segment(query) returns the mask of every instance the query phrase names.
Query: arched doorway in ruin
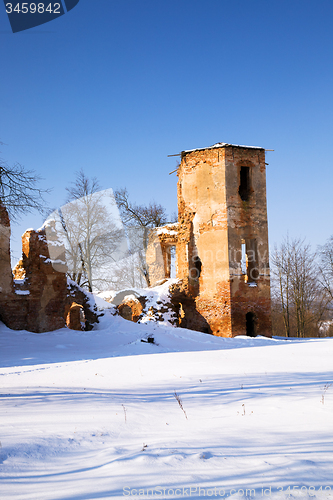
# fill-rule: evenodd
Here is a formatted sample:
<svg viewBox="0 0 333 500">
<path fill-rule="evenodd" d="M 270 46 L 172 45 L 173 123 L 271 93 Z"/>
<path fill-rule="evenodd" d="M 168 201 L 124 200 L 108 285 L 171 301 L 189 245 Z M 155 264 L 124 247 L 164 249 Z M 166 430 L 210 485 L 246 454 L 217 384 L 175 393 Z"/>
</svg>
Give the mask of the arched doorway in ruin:
<svg viewBox="0 0 333 500">
<path fill-rule="evenodd" d="M 67 327 L 73 330 L 77 330 L 80 331 L 85 330 L 85 317 L 84 310 L 83 306 L 74 302 L 73 302 L 69 308 L 67 308 L 65 316 L 66 323 Z"/>
<path fill-rule="evenodd" d="M 246 314 L 246 335 L 250 337 L 256 337 L 257 335 L 257 317 L 254 312 L 251 311 Z"/>
</svg>

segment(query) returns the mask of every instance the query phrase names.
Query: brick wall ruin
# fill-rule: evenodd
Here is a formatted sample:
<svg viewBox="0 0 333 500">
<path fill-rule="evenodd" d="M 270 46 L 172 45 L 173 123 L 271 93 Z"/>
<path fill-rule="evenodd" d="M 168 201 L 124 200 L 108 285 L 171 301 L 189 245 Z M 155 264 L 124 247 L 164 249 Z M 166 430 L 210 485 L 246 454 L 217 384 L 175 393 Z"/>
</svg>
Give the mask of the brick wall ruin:
<svg viewBox="0 0 333 500">
<path fill-rule="evenodd" d="M 39 230 L 27 230 L 22 237 L 22 258 L 12 273 L 10 262 L 10 226 L 7 211 L 0 206 L 0 274 L 1 278 L 0 291 L 0 319 L 10 328 L 16 330 L 27 330 L 37 333 L 50 331 L 67 326 L 73 329 L 90 329 L 92 324 L 97 321 L 97 314 L 90 306 L 88 296 L 73 283 L 68 283 L 66 275 L 65 250 L 59 241 L 53 224 L 49 223 Z"/>
</svg>

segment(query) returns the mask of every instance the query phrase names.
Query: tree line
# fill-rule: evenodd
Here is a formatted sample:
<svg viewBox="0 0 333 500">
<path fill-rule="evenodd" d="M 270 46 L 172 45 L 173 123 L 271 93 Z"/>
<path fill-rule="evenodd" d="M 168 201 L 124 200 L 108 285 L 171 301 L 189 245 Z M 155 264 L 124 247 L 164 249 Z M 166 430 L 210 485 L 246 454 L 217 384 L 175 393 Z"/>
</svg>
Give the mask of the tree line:
<svg viewBox="0 0 333 500">
<path fill-rule="evenodd" d="M 333 335 L 333 324 L 332 320 L 333 304 L 333 236 L 331 236 L 325 244 L 318 247 L 316 252 L 312 251 L 310 245 L 303 239 L 286 237 L 280 246 L 276 246 L 271 256 L 272 323 L 274 335 L 284 335 L 288 337 L 308 337 Z"/>
</svg>

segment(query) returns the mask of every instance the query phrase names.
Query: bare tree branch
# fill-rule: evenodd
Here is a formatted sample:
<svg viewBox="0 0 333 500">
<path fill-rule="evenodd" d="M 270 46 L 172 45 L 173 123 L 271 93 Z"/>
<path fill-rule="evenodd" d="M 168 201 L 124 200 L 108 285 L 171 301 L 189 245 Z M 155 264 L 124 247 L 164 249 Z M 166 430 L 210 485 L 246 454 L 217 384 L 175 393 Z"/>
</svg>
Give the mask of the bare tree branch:
<svg viewBox="0 0 333 500">
<path fill-rule="evenodd" d="M 115 191 L 115 199 L 120 212 L 123 223 L 127 229 L 127 233 L 129 238 L 132 252 L 138 254 L 138 259 L 140 263 L 138 269 L 140 273 L 144 278 L 148 287 L 150 286 L 150 280 L 148 267 L 146 264 L 146 254 L 148 243 L 149 232 L 150 228 L 162 226 L 167 223 L 166 209 L 163 206 L 154 202 L 150 202 L 148 206 L 132 203 L 129 199 L 129 195 L 126 189 L 119 189 Z"/>
<path fill-rule="evenodd" d="M 36 187 L 41 178 L 33 170 L 29 170 L 17 162 L 11 167 L 4 159 L 0 158 L 0 201 L 7 209 L 10 216 L 11 220 L 16 220 L 19 215 L 36 210 L 45 216 L 45 201 L 43 196 L 51 190 Z"/>
</svg>

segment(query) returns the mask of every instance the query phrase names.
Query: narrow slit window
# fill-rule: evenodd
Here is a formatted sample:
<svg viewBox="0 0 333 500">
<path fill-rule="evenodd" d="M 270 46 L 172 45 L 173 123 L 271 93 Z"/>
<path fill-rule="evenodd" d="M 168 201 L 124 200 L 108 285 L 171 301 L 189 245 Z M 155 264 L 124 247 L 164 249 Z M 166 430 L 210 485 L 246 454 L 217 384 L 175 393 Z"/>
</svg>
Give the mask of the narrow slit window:
<svg viewBox="0 0 333 500">
<path fill-rule="evenodd" d="M 173 244 L 170 248 L 170 278 L 176 278 L 176 246 L 174 245 Z"/>
<path fill-rule="evenodd" d="M 201 274 L 202 265 L 201 258 L 200 260 L 199 256 L 196 256 L 194 260 L 194 265 L 196 270 L 196 274 L 197 278 L 199 278 Z"/>
<path fill-rule="evenodd" d="M 259 276 L 259 266 L 258 259 L 257 244 L 256 239 L 248 239 L 246 240 L 241 240 L 241 272 L 244 277 L 244 281 L 247 283 L 254 283 L 258 280 Z"/>
<path fill-rule="evenodd" d="M 254 283 L 259 277 L 259 271 L 258 266 L 259 268 L 258 260 L 257 243 L 255 239 L 247 240 L 246 244 L 247 266 L 247 278 L 249 283 Z"/>
<path fill-rule="evenodd" d="M 243 202 L 244 201 L 248 201 L 250 197 L 250 171 L 249 167 L 246 167 L 242 166 L 240 170 L 240 177 L 239 194 Z"/>
<path fill-rule="evenodd" d="M 166 245 L 168 246 L 164 247 L 163 253 L 165 270 L 165 277 L 168 278 L 175 278 L 176 276 L 176 246 L 174 245 Z"/>
<path fill-rule="evenodd" d="M 191 266 L 189 270 L 189 275 L 191 279 L 199 279 L 200 275 L 201 275 L 202 265 L 201 259 L 200 259 L 198 255 L 194 255 L 191 260 L 192 260 Z"/>
<path fill-rule="evenodd" d="M 246 275 L 247 273 L 247 264 L 246 249 L 246 245 L 244 240 L 242 240 L 241 247 L 241 271 L 243 275 Z"/>
</svg>

